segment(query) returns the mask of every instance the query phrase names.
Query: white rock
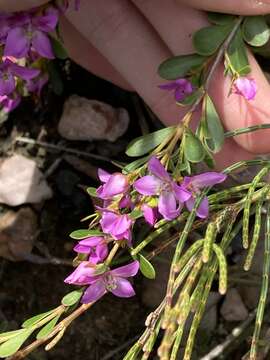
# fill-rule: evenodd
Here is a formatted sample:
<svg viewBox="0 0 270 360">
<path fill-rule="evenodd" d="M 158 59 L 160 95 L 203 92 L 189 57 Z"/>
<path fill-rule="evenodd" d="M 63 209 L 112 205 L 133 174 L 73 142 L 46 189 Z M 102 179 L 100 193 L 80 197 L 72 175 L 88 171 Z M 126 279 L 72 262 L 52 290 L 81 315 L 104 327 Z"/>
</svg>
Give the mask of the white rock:
<svg viewBox="0 0 270 360">
<path fill-rule="evenodd" d="M 220 310 L 222 315 L 225 320 L 230 322 L 237 321 L 244 321 L 248 316 L 248 311 L 243 302 L 238 292 L 235 288 L 232 288 L 228 290 L 228 291 L 225 298 Z"/>
<path fill-rule="evenodd" d="M 48 185 L 41 172 L 34 161 L 21 155 L 16 154 L 11 157 L 3 160 L 0 164 L 0 203 L 12 206 L 16 206 L 27 203 L 38 203 L 52 197 L 52 191 Z"/>
<path fill-rule="evenodd" d="M 129 116 L 127 111 L 123 108 L 115 109 L 109 105 L 95 100 L 91 100 L 75 95 L 70 96 L 64 104 L 64 109 L 58 126 L 58 130 L 61 136 L 69 140 L 79 140 L 83 141 L 100 140 L 105 140 L 114 141 L 125 133 L 128 127 L 129 121 Z"/>
</svg>

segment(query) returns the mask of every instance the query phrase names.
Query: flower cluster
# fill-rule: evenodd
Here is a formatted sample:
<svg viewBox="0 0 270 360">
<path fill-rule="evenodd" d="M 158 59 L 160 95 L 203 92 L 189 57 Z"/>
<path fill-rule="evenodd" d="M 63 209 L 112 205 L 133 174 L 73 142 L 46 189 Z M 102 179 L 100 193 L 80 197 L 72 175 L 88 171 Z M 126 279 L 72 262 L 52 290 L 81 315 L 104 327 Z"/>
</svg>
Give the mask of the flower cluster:
<svg viewBox="0 0 270 360">
<path fill-rule="evenodd" d="M 132 229 L 138 216 L 134 217 L 134 211 L 139 211 L 139 217 L 144 217 L 145 221 L 152 226 L 161 218 L 169 221 L 178 217 L 185 205 L 187 210 L 192 211 L 197 196 L 203 188 L 223 182 L 227 177 L 222 173 L 208 172 L 190 177 L 184 177 L 181 181 L 173 179 L 157 157 L 152 157 L 148 163 L 147 174 L 134 180 L 130 176 L 119 173 L 110 174 L 100 169 L 98 173 L 102 185 L 96 190 L 97 197 L 103 201 L 103 205 L 98 207 L 99 221 L 97 230 L 99 235 L 90 236 L 78 242 L 73 250 L 84 256 L 83 260 L 72 274 L 66 278 L 65 282 L 77 285 L 88 286 L 82 298 L 82 302 L 86 303 L 96 301 L 108 291 L 117 296 L 127 297 L 135 294 L 130 282 L 125 278 L 135 276 L 139 268 L 139 262 L 135 261 L 125 266 L 111 270 L 108 260 L 110 252 L 109 248 L 111 243 L 132 246 Z M 198 217 L 207 218 L 209 211 L 208 200 L 206 195 L 202 200 L 196 212 Z"/>
<path fill-rule="evenodd" d="M 34 8 L 27 11 L 23 11 L 15 13 L 0 13 L 0 44 L 2 57 L 0 63 L 0 106 L 4 111 L 9 112 L 18 106 L 23 96 L 27 96 L 31 94 L 40 96 L 41 90 L 48 80 L 47 67 L 47 61 L 55 58 L 52 42 L 52 37 L 51 33 L 55 31 L 58 24 L 60 12 L 65 11 L 68 6 L 69 1 L 65 0 L 56 5 L 53 1 L 46 5 Z M 74 6 L 77 10 L 79 6 L 79 1 L 75 0 Z"/>
</svg>

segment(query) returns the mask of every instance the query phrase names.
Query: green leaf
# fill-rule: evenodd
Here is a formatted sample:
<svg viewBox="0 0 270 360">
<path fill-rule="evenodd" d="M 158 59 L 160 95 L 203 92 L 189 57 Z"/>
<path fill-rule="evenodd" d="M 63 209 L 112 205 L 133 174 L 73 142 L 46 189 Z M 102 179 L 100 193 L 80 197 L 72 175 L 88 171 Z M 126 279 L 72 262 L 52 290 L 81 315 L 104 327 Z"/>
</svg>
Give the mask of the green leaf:
<svg viewBox="0 0 270 360">
<path fill-rule="evenodd" d="M 83 293 L 83 289 L 78 289 L 80 290 L 76 290 L 69 293 L 63 297 L 61 303 L 65 306 L 72 306 L 77 303 L 80 299 Z"/>
<path fill-rule="evenodd" d="M 134 220 L 135 220 L 143 216 L 143 212 L 139 209 L 135 209 L 128 215 Z"/>
<path fill-rule="evenodd" d="M 205 151 L 205 156 L 204 161 L 207 166 L 212 169 L 216 168 L 215 167 L 215 161 L 212 155 L 211 156 L 211 152 L 210 154 L 206 148 Z"/>
<path fill-rule="evenodd" d="M 220 120 L 220 118 L 211 99 L 208 94 L 207 96 L 206 94 L 206 102 L 205 106 L 206 106 L 205 118 L 207 131 L 208 133 L 206 141 L 207 146 L 212 153 L 217 153 L 221 149 L 224 142 L 224 130 Z"/>
<path fill-rule="evenodd" d="M 72 232 L 69 236 L 74 239 L 78 240 L 93 236 L 100 236 L 104 234 L 98 230 L 83 229 L 79 229 Z"/>
<path fill-rule="evenodd" d="M 208 58 L 201 56 L 197 54 L 191 54 L 187 55 L 176 56 L 166 60 L 159 66 L 158 71 L 159 75 L 163 78 L 169 80 L 175 80 L 179 78 L 184 77 L 190 72 L 203 65 L 203 64 Z"/>
<path fill-rule="evenodd" d="M 0 334 L 0 343 L 4 342 L 13 337 L 17 336 L 19 334 L 25 330 L 23 329 L 18 329 L 20 330 L 16 330 L 5 332 Z"/>
<path fill-rule="evenodd" d="M 51 44 L 53 49 L 53 52 L 56 58 L 63 60 L 67 59 L 69 57 L 67 51 L 62 43 L 57 39 L 53 37 L 50 37 Z"/>
<path fill-rule="evenodd" d="M 51 314 L 56 310 L 54 309 L 51 310 L 44 313 L 39 314 L 32 317 L 23 322 L 22 327 L 25 328 L 29 328 L 36 324 L 43 319 Z"/>
<path fill-rule="evenodd" d="M 205 56 L 209 56 L 214 54 L 218 49 L 230 33 L 232 29 L 233 23 L 223 25 L 216 25 L 203 28 L 197 31 L 193 36 L 193 45 L 198 54 Z"/>
<path fill-rule="evenodd" d="M 142 255 L 139 255 L 140 270 L 145 277 L 149 279 L 154 279 L 156 277 L 156 273 L 154 268 L 152 264 Z"/>
<path fill-rule="evenodd" d="M 88 194 L 92 197 L 98 197 L 97 193 L 96 192 L 97 189 L 93 187 L 88 187 L 86 190 Z"/>
<path fill-rule="evenodd" d="M 184 150 L 185 158 L 192 163 L 197 163 L 203 160 L 205 155 L 205 151 L 201 142 L 199 138 L 194 135 L 191 131 L 189 131 L 185 134 L 184 143 Z"/>
<path fill-rule="evenodd" d="M 124 174 L 128 174 L 134 171 L 138 168 L 143 165 L 148 161 L 149 157 L 149 155 L 148 155 L 144 157 L 136 160 L 125 166 L 122 170 L 122 171 Z"/>
<path fill-rule="evenodd" d="M 33 329 L 29 328 L 31 329 L 24 329 L 16 336 L 11 338 L 4 343 L 0 345 L 0 356 L 1 358 L 5 358 L 10 356 L 17 352 L 22 345 L 31 334 L 33 331 Z"/>
<path fill-rule="evenodd" d="M 270 31 L 264 16 L 250 16 L 245 18 L 242 29 L 243 33 L 243 36 L 245 40 L 248 44 L 253 46 L 258 47 L 265 45 L 268 41 L 270 36 Z"/>
<path fill-rule="evenodd" d="M 250 71 L 251 70 L 249 65 L 246 48 L 245 44 L 243 40 L 241 31 L 240 28 L 237 32 L 228 48 L 227 55 L 227 65 L 233 73 L 238 75 L 243 76 L 247 75 Z"/>
<path fill-rule="evenodd" d="M 173 127 L 167 127 L 141 137 L 134 139 L 128 146 L 126 152 L 127 155 L 131 157 L 138 157 L 146 154 L 155 148 L 174 133 L 175 129 L 174 125 Z"/>
<path fill-rule="evenodd" d="M 37 333 L 36 338 L 37 340 L 45 337 L 49 335 L 54 328 L 58 321 L 61 315 L 62 314 L 59 314 L 49 322 Z"/>
<path fill-rule="evenodd" d="M 229 23 L 231 23 L 237 18 L 233 15 L 224 14 L 220 13 L 212 12 L 208 12 L 208 14 L 207 14 L 209 22 L 210 22 L 217 25 L 225 25 Z"/>
</svg>

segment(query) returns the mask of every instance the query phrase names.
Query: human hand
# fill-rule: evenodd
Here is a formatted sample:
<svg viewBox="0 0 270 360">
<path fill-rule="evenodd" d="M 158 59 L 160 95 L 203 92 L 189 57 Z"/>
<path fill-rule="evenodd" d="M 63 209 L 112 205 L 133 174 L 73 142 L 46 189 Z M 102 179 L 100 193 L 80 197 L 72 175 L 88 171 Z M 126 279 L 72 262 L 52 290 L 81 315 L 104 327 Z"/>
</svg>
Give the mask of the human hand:
<svg viewBox="0 0 270 360">
<path fill-rule="evenodd" d="M 178 0 L 178 4 L 175 0 L 114 0 L 108 5 L 108 1 L 81 0 L 81 7 L 79 12 L 70 11 L 62 21 L 62 26 L 65 43 L 71 56 L 76 61 L 94 73 L 119 85 L 124 88 L 137 91 L 164 123 L 169 124 L 176 123 L 181 120 L 185 110 L 180 108 L 176 105 L 172 95 L 161 90 L 156 86 L 162 82 L 156 72 L 158 65 L 165 59 L 173 55 L 179 55 L 193 52 L 190 34 L 207 24 L 206 15 L 199 9 L 250 15 L 270 13 L 270 1 L 242 0 L 230 0 L 221 3 L 215 0 Z M 222 64 L 216 73 L 212 82 L 210 93 L 222 118 L 225 128 L 229 130 L 269 122 L 270 110 L 268 106 L 268 97 L 270 93 L 269 85 L 251 53 L 250 60 L 252 71 L 250 76 L 254 78 L 258 86 L 258 92 L 255 100 L 248 102 L 240 96 L 236 95 L 227 96 L 230 85 L 230 79 L 224 79 Z M 242 159 L 248 159 L 259 153 L 265 153 L 270 152 L 269 131 L 262 131 L 240 136 L 233 140 L 227 141 L 222 152 L 217 155 L 217 161 L 220 168 Z M 42 4 L 45 0 L 24 0 L 19 3 L 14 0 L 0 0 L 0 10 L 19 10 Z"/>
</svg>

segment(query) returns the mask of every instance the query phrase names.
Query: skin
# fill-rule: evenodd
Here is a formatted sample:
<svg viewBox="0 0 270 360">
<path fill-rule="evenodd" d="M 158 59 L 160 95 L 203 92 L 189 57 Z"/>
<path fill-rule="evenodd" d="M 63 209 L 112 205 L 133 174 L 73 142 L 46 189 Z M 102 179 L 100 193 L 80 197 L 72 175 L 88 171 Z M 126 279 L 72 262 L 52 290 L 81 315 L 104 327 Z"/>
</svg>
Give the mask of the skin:
<svg viewBox="0 0 270 360">
<path fill-rule="evenodd" d="M 166 125 L 177 123 L 184 114 L 183 110 L 177 106 L 171 93 L 160 90 L 157 85 L 163 83 L 156 72 L 158 65 L 168 57 L 193 52 L 191 40 L 191 34 L 198 29 L 208 24 L 205 14 L 202 10 L 206 10 L 247 15 L 253 15 L 270 13 L 270 0 L 222 0 L 114 0 L 109 2 L 105 0 L 81 0 L 80 11 L 69 10 L 61 22 L 61 27 L 65 44 L 72 58 L 81 65 L 90 71 L 126 89 L 138 92 L 145 101 Z M 270 86 L 252 54 L 248 54 L 252 70 L 250 77 L 255 78 L 258 88 L 258 92 L 255 100 L 248 102 L 239 95 L 227 96 L 231 82 L 228 78 L 224 79 L 222 65 L 216 72 L 210 88 L 210 94 L 222 119 L 225 128 L 229 130 L 264 123 L 269 123 L 270 115 L 269 99 L 270 95 Z M 262 131 L 241 136 L 227 141 L 223 149 L 216 157 L 218 169 L 240 160 L 253 158 L 255 154 L 270 153 L 270 131 Z M 35 1 L 29 0 L 0 0 L 0 11 L 15 11 L 29 8 L 47 2 L 40 0 Z"/>
</svg>

